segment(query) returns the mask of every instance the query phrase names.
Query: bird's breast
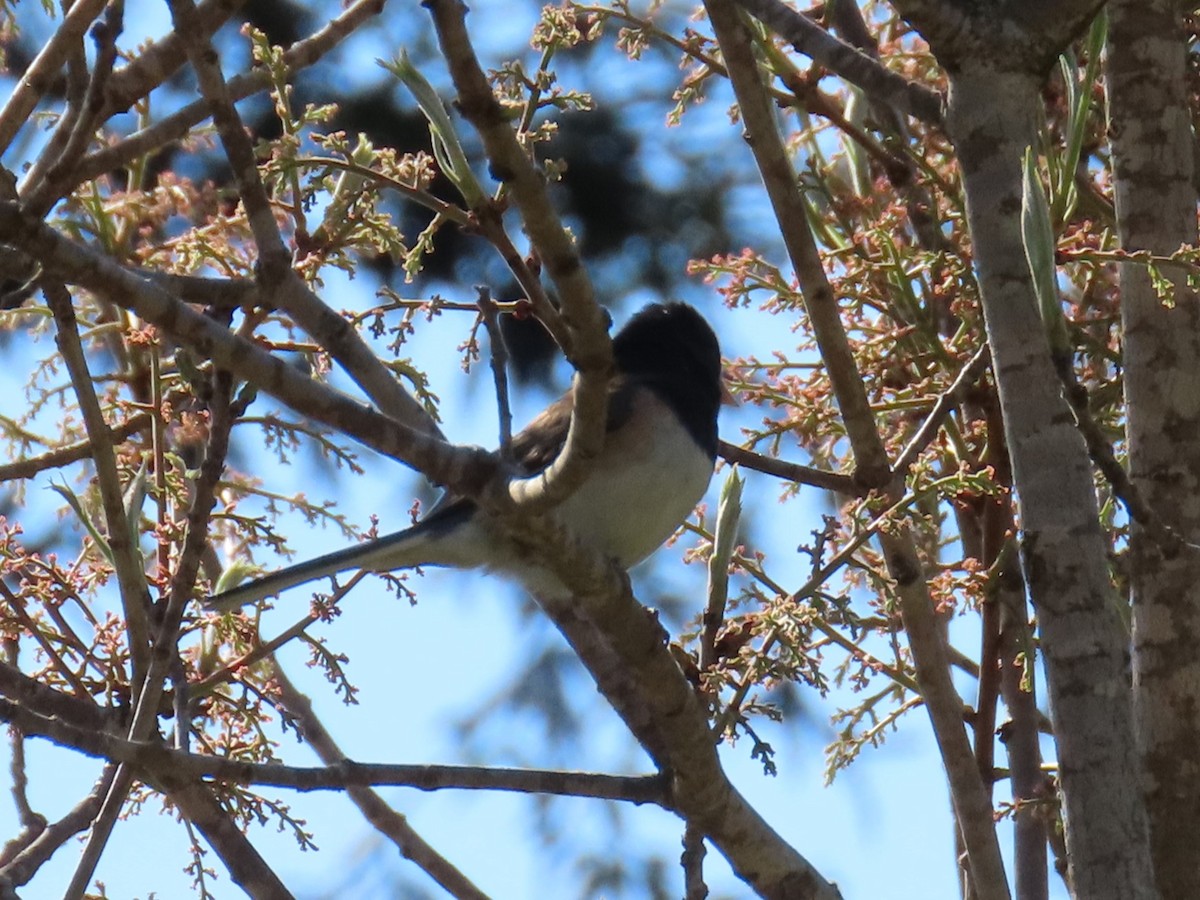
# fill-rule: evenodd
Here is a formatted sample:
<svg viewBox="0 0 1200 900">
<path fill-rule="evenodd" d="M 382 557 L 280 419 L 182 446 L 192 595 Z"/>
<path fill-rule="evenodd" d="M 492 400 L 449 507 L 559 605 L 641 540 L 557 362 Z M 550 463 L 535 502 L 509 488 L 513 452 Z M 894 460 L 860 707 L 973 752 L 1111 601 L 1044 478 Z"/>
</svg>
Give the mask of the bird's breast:
<svg viewBox="0 0 1200 900">
<path fill-rule="evenodd" d="M 635 402 L 640 408 L 633 411 L 625 424 L 609 434 L 594 471 L 571 497 L 563 503 L 560 513 L 578 535 L 627 569 L 646 558 L 672 535 L 704 495 L 712 475 L 713 463 L 659 398 L 647 391 L 640 393 Z"/>
</svg>

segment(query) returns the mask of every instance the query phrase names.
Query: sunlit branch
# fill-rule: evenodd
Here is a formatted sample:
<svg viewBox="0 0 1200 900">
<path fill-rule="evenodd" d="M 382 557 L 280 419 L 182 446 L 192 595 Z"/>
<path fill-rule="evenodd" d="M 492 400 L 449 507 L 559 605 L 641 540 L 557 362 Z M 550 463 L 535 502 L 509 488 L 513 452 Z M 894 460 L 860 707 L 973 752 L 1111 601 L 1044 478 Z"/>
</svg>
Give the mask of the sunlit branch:
<svg viewBox="0 0 1200 900">
<path fill-rule="evenodd" d="M 727 462 L 797 483 L 837 492 L 849 496 L 864 496 L 870 492 L 870 488 L 863 486 L 853 476 L 836 473 L 786 461 L 764 455 L 722 440 L 719 444 L 718 453 Z"/>
<path fill-rule="evenodd" d="M 549 196 L 545 177 L 521 146 L 477 59 L 464 23 L 465 6 L 455 0 L 434 0 L 426 5 L 432 13 L 441 48 L 457 90 L 459 109 L 481 136 L 493 172 L 497 173 L 521 212 L 525 230 L 544 267 L 557 287 L 566 335 L 557 330 L 558 314 L 535 307 L 534 312 L 557 339 L 566 338 L 563 349 L 577 372 L 571 425 L 562 451 L 543 473 L 511 482 L 507 490 L 519 504 L 542 509 L 566 496 L 583 481 L 603 446 L 606 419 L 608 378 L 613 359 L 604 313 L 595 300 L 592 285 L 570 234 L 566 231 Z M 490 212 L 482 208 L 474 212 L 482 218 Z"/>
<path fill-rule="evenodd" d="M 858 87 L 874 98 L 930 124 L 939 125 L 942 119 L 942 97 L 935 92 L 911 82 L 885 68 L 869 56 L 832 35 L 801 13 L 779 0 L 733 0 L 794 46 L 796 50 Z"/>
</svg>

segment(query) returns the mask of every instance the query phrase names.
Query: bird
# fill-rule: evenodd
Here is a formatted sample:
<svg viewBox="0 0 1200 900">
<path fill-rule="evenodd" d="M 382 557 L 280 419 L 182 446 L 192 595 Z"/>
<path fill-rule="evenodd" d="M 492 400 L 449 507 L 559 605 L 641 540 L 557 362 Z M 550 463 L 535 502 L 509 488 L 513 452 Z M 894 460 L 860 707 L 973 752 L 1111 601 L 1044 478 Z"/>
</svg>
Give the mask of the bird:
<svg viewBox="0 0 1200 900">
<path fill-rule="evenodd" d="M 719 407 L 730 396 L 723 382 L 719 342 L 711 326 L 697 310 L 683 302 L 651 303 L 632 316 L 613 338 L 614 375 L 610 378 L 604 447 L 581 485 L 557 507 L 558 517 L 572 532 L 626 570 L 648 557 L 676 531 L 708 489 L 717 456 Z M 535 596 L 568 593 L 555 576 L 513 545 L 496 523 L 468 497 L 441 500 L 426 517 L 409 528 L 291 566 L 209 597 L 205 605 L 213 611 L 230 611 L 316 579 L 360 568 L 379 573 L 421 566 L 444 566 L 462 569 L 480 568 L 513 578 Z M 564 446 L 574 404 L 570 390 L 540 413 L 511 440 L 511 455 L 521 473 L 532 475 L 550 466 Z"/>
</svg>

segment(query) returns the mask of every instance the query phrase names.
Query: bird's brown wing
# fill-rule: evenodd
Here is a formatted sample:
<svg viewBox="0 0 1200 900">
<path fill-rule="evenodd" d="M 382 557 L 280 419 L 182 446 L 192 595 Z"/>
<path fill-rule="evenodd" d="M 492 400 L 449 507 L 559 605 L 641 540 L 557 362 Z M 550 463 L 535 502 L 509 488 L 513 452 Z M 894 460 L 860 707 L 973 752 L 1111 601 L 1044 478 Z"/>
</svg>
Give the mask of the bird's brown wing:
<svg viewBox="0 0 1200 900">
<path fill-rule="evenodd" d="M 555 460 L 565 444 L 573 408 L 573 391 L 568 391 L 548 406 L 512 439 L 511 450 L 518 469 L 525 474 L 533 474 L 542 471 Z M 606 430 L 611 433 L 627 421 L 633 407 L 634 384 L 627 378 L 618 376 L 610 381 Z M 448 494 L 442 497 L 425 516 L 426 520 L 458 517 L 467 509 L 474 509 L 475 503 L 468 498 Z"/>
<path fill-rule="evenodd" d="M 511 446 L 513 458 L 524 473 L 531 474 L 542 471 L 554 461 L 564 446 L 569 428 L 573 406 L 573 390 L 567 392 L 548 406 L 521 431 L 513 437 Z M 611 433 L 625 423 L 632 411 L 634 386 L 628 378 L 618 376 L 610 381 L 606 425 L 606 430 Z"/>
</svg>

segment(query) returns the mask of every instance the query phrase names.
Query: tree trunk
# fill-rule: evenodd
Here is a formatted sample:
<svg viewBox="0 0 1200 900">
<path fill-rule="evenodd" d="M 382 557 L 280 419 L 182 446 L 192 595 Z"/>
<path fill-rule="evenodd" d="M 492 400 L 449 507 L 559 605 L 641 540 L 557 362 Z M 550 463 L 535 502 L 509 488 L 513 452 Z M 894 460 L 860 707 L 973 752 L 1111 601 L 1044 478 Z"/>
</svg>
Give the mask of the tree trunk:
<svg viewBox="0 0 1200 900">
<path fill-rule="evenodd" d="M 1140 743 L 1157 881 L 1165 898 L 1200 898 L 1200 870 L 1195 861 L 1195 836 L 1200 830 L 1200 766 L 1195 762 L 1200 730 L 1200 555 L 1189 547 L 1171 555 L 1141 529 L 1132 535 L 1130 572 L 1134 633 L 1134 708 Z M 1165 255 L 1197 243 L 1196 192 L 1193 186 L 1193 137 L 1187 105 L 1186 41 L 1173 4 L 1164 0 L 1121 0 L 1110 4 L 1108 59 L 1109 108 L 1118 227 L 1123 249 Z M 1161 269 L 1177 288 L 1170 304 L 1157 297 L 1146 266 L 1127 262 L 1120 268 L 1129 454 L 1132 481 L 1155 514 L 1188 543 L 1200 542 L 1200 318 L 1196 295 L 1186 287 L 1183 270 Z"/>
<path fill-rule="evenodd" d="M 1041 108 L 1038 77 L 977 65 L 965 65 L 952 72 L 947 124 L 961 162 L 989 343 L 1001 401 L 1022 526 L 1022 557 L 1041 635 L 1057 739 L 1071 877 L 1076 896 L 1092 899 L 1132 900 L 1154 897 L 1145 809 L 1137 780 L 1129 777 L 1137 766 L 1128 672 L 1127 642 L 1117 611 L 1118 599 L 1111 585 L 1087 450 L 1062 393 L 1038 311 L 1021 233 L 1022 159 L 1036 132 L 1033 111 Z"/>
</svg>

